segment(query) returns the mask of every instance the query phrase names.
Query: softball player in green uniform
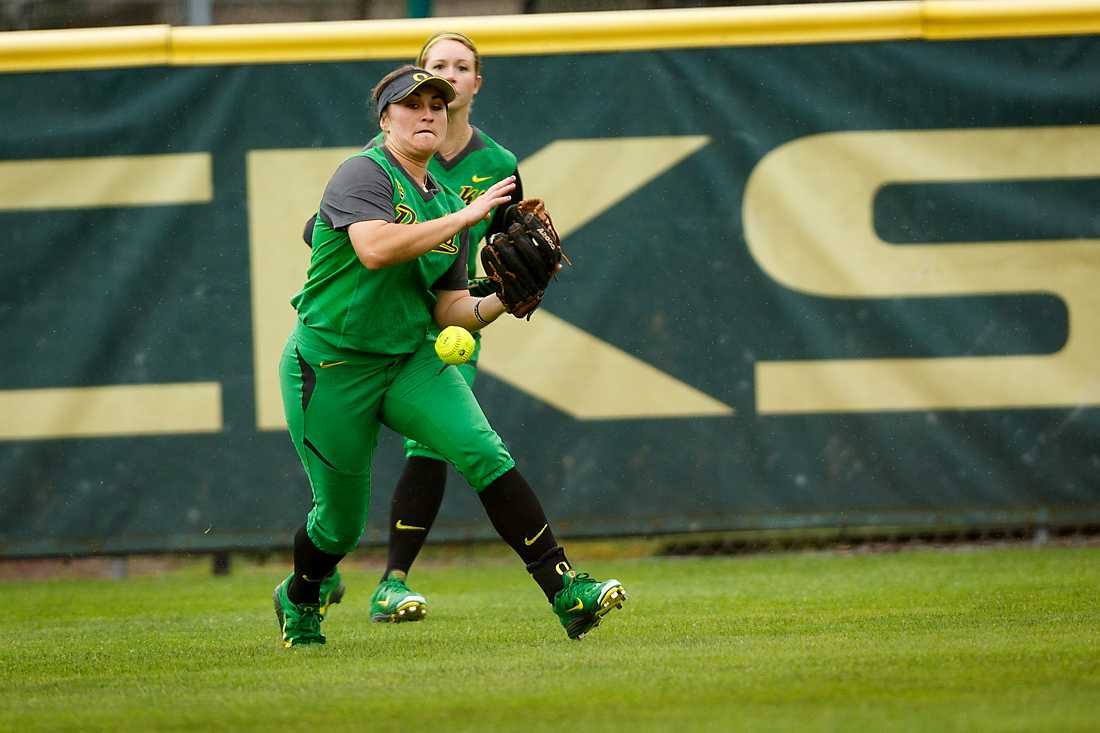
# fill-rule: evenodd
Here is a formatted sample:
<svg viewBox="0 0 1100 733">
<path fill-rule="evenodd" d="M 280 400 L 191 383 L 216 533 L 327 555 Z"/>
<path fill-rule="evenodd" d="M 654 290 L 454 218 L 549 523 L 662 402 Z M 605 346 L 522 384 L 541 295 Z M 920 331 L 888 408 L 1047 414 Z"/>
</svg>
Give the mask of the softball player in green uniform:
<svg viewBox="0 0 1100 733">
<path fill-rule="evenodd" d="M 294 571 L 274 588 L 275 609 L 285 646 L 325 643 L 320 626 L 331 598 L 321 588 L 340 589 L 337 564 L 357 544 L 364 529 L 369 502 L 371 461 L 381 424 L 434 449 L 456 468 L 478 494 L 498 534 L 519 553 L 571 638 L 580 638 L 626 597 L 618 580 L 601 581 L 574 572 L 552 532 L 540 504 L 486 418 L 459 370 L 443 366 L 434 354 L 433 335 L 441 326 L 458 325 L 476 331 L 505 312 L 494 293 L 478 299 L 467 291 L 468 229 L 485 219 L 493 208 L 509 201 L 515 180 L 506 176 L 468 204 L 433 180 L 427 165 L 447 136 L 447 105 L 456 94 L 448 80 L 409 65 L 389 73 L 374 89 L 373 97 L 384 142 L 344 161 L 327 184 L 316 218 L 307 282 L 292 301 L 299 317 L 280 362 L 282 394 L 290 435 L 312 486 L 313 506 L 294 539 Z"/>
<path fill-rule="evenodd" d="M 467 203 L 482 195 L 493 183 L 511 175 L 517 180 L 510 202 L 519 202 L 523 197 L 516 156 L 469 122 L 471 108 L 482 82 L 479 53 L 473 41 L 460 33 L 446 32 L 434 35 L 426 41 L 417 58 L 417 65 L 448 80 L 455 89 L 456 97 L 448 106 L 448 130 L 440 148 L 429 162 L 428 170 L 435 180 L 455 192 Z M 387 565 L 372 598 L 371 617 L 373 621 L 405 622 L 421 620 L 428 610 L 425 597 L 407 587 L 406 578 L 430 531 L 442 502 L 447 478 L 447 465 L 444 458 L 430 446 L 405 438 L 406 463 L 394 492 L 390 509 Z M 476 279 L 478 246 L 484 238 L 504 229 L 503 216 L 506 206 L 497 206 L 490 217 L 469 228 L 468 274 L 471 280 Z M 468 384 L 474 385 L 480 348 L 480 333 L 475 331 L 476 350 L 470 361 L 457 367 Z M 330 579 L 321 588 L 331 603 L 339 603 L 345 591 Z M 315 219 L 309 219 L 303 235 L 307 245 L 312 245 Z M 372 142 L 372 146 L 383 145 L 383 137 L 380 133 Z"/>
<path fill-rule="evenodd" d="M 481 195 L 494 183 L 512 174 L 517 181 L 510 200 L 518 203 L 523 197 L 515 155 L 470 123 L 470 110 L 482 83 L 479 54 L 473 41 L 458 33 L 439 33 L 428 39 L 418 55 L 417 65 L 447 79 L 456 90 L 456 98 L 448 106 L 448 131 L 440 149 L 429 162 L 429 171 L 435 179 L 454 191 L 468 204 Z M 427 608 L 424 598 L 406 585 L 406 576 L 426 540 L 442 502 L 447 476 L 446 459 L 429 446 L 406 437 L 406 463 L 393 495 L 390 510 L 387 566 L 372 599 L 372 619 L 376 621 L 412 621 L 422 619 Z M 483 238 L 503 229 L 504 206 L 498 206 L 491 217 L 470 228 L 468 274 L 472 281 L 477 275 L 477 248 Z M 473 386 L 480 352 L 480 333 L 474 332 L 477 346 L 472 360 L 458 367 L 467 383 Z M 387 604 L 378 603 L 383 598 L 390 599 Z"/>
</svg>

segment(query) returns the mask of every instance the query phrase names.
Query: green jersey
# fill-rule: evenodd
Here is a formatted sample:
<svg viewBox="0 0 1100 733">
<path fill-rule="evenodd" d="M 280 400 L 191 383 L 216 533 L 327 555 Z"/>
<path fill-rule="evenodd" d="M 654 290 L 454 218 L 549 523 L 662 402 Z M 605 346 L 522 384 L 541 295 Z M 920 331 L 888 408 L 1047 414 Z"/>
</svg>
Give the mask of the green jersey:
<svg viewBox="0 0 1100 733">
<path fill-rule="evenodd" d="M 436 154 L 429 163 L 429 171 L 435 179 L 454 192 L 468 205 L 492 185 L 506 177 L 517 173 L 517 160 L 515 155 L 475 126 L 467 147 L 449 161 Z M 468 277 L 476 277 L 477 263 L 477 246 L 490 231 L 497 231 L 499 223 L 495 209 L 489 217 L 469 229 Z M 522 200 L 522 190 L 517 177 L 517 187 L 513 195 L 513 201 Z M 381 132 L 371 143 L 376 146 L 382 145 Z"/>
<path fill-rule="evenodd" d="M 429 173 L 426 190 L 421 188 L 383 147 L 372 147 L 347 159 L 335 173 L 326 188 L 314 226 L 311 260 L 304 287 L 291 301 L 310 334 L 334 349 L 381 354 L 414 353 L 435 330 L 432 311 L 436 301 L 435 289 L 465 289 L 468 240 L 464 233 L 457 234 L 414 260 L 376 270 L 369 270 L 358 260 L 346 228 L 357 221 L 380 220 L 400 224 L 411 224 L 435 219 L 463 209 L 464 202 L 445 186 L 438 186 Z"/>
<path fill-rule="evenodd" d="M 446 161 L 436 154 L 429 163 L 429 170 L 436 179 L 455 192 L 467 205 L 478 197 L 493 184 L 515 173 L 517 169 L 517 157 L 475 126 L 470 142 L 465 149 L 451 160 Z M 468 277 L 476 277 L 477 263 L 477 246 L 490 230 L 494 219 L 493 214 L 469 229 L 470 248 L 468 262 Z M 512 200 L 519 201 L 522 196 L 516 193 Z"/>
</svg>

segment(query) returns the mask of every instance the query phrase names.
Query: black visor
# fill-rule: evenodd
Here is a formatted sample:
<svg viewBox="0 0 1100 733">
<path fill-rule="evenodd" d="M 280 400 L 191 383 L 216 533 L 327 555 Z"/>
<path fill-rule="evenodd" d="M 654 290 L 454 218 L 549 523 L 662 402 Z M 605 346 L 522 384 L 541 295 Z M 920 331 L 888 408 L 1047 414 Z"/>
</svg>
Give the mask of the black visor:
<svg viewBox="0 0 1100 733">
<path fill-rule="evenodd" d="M 388 83 L 378 96 L 377 103 L 377 112 L 379 119 L 388 104 L 402 100 L 422 86 L 429 85 L 438 89 L 444 98 L 445 102 L 450 103 L 455 97 L 456 93 L 449 81 L 420 68 L 411 68 L 406 72 L 396 77 Z"/>
</svg>

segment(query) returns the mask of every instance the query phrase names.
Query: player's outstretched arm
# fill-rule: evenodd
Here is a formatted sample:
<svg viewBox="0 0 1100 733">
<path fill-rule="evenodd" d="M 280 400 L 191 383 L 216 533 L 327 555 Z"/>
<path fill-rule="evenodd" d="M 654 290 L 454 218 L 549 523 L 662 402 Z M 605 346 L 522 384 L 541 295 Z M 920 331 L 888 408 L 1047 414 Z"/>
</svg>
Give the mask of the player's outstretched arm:
<svg viewBox="0 0 1100 733">
<path fill-rule="evenodd" d="M 377 220 L 355 222 L 348 227 L 348 233 L 359 260 L 367 269 L 376 270 L 402 263 L 417 258 L 461 231 L 484 219 L 494 207 L 507 202 L 514 187 L 514 178 L 508 177 L 490 187 L 484 194 L 459 211 L 439 218 L 414 224 L 400 224 Z"/>
</svg>

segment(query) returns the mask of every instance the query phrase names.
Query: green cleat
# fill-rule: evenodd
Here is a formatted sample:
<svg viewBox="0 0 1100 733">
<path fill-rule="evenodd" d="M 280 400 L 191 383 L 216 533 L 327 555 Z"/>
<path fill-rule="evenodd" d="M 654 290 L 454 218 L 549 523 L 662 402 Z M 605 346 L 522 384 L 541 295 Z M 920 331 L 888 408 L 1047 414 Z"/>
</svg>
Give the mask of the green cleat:
<svg viewBox="0 0 1100 733">
<path fill-rule="evenodd" d="M 604 616 L 614 608 L 620 608 L 627 597 L 623 586 L 617 579 L 601 581 L 591 577 L 586 573 L 577 574 L 571 571 L 563 577 L 564 587 L 556 593 L 553 602 L 553 608 L 570 639 L 580 639 L 599 624 Z"/>
<path fill-rule="evenodd" d="M 424 618 L 427 612 L 427 605 L 424 597 L 410 590 L 403 579 L 391 576 L 381 582 L 371 598 L 371 621 L 376 622 L 390 622 L 397 623 L 409 621 L 418 621 Z"/>
<path fill-rule="evenodd" d="M 334 569 L 330 574 L 323 579 L 320 585 L 320 605 L 318 611 L 323 620 L 331 605 L 340 603 L 346 592 L 346 588 L 341 579 L 338 569 Z"/>
<path fill-rule="evenodd" d="M 326 640 L 320 629 L 322 618 L 318 606 L 292 603 L 287 596 L 287 589 L 292 575 L 290 575 L 274 588 L 273 598 L 275 611 L 285 647 L 319 644 L 324 644 Z"/>
</svg>

